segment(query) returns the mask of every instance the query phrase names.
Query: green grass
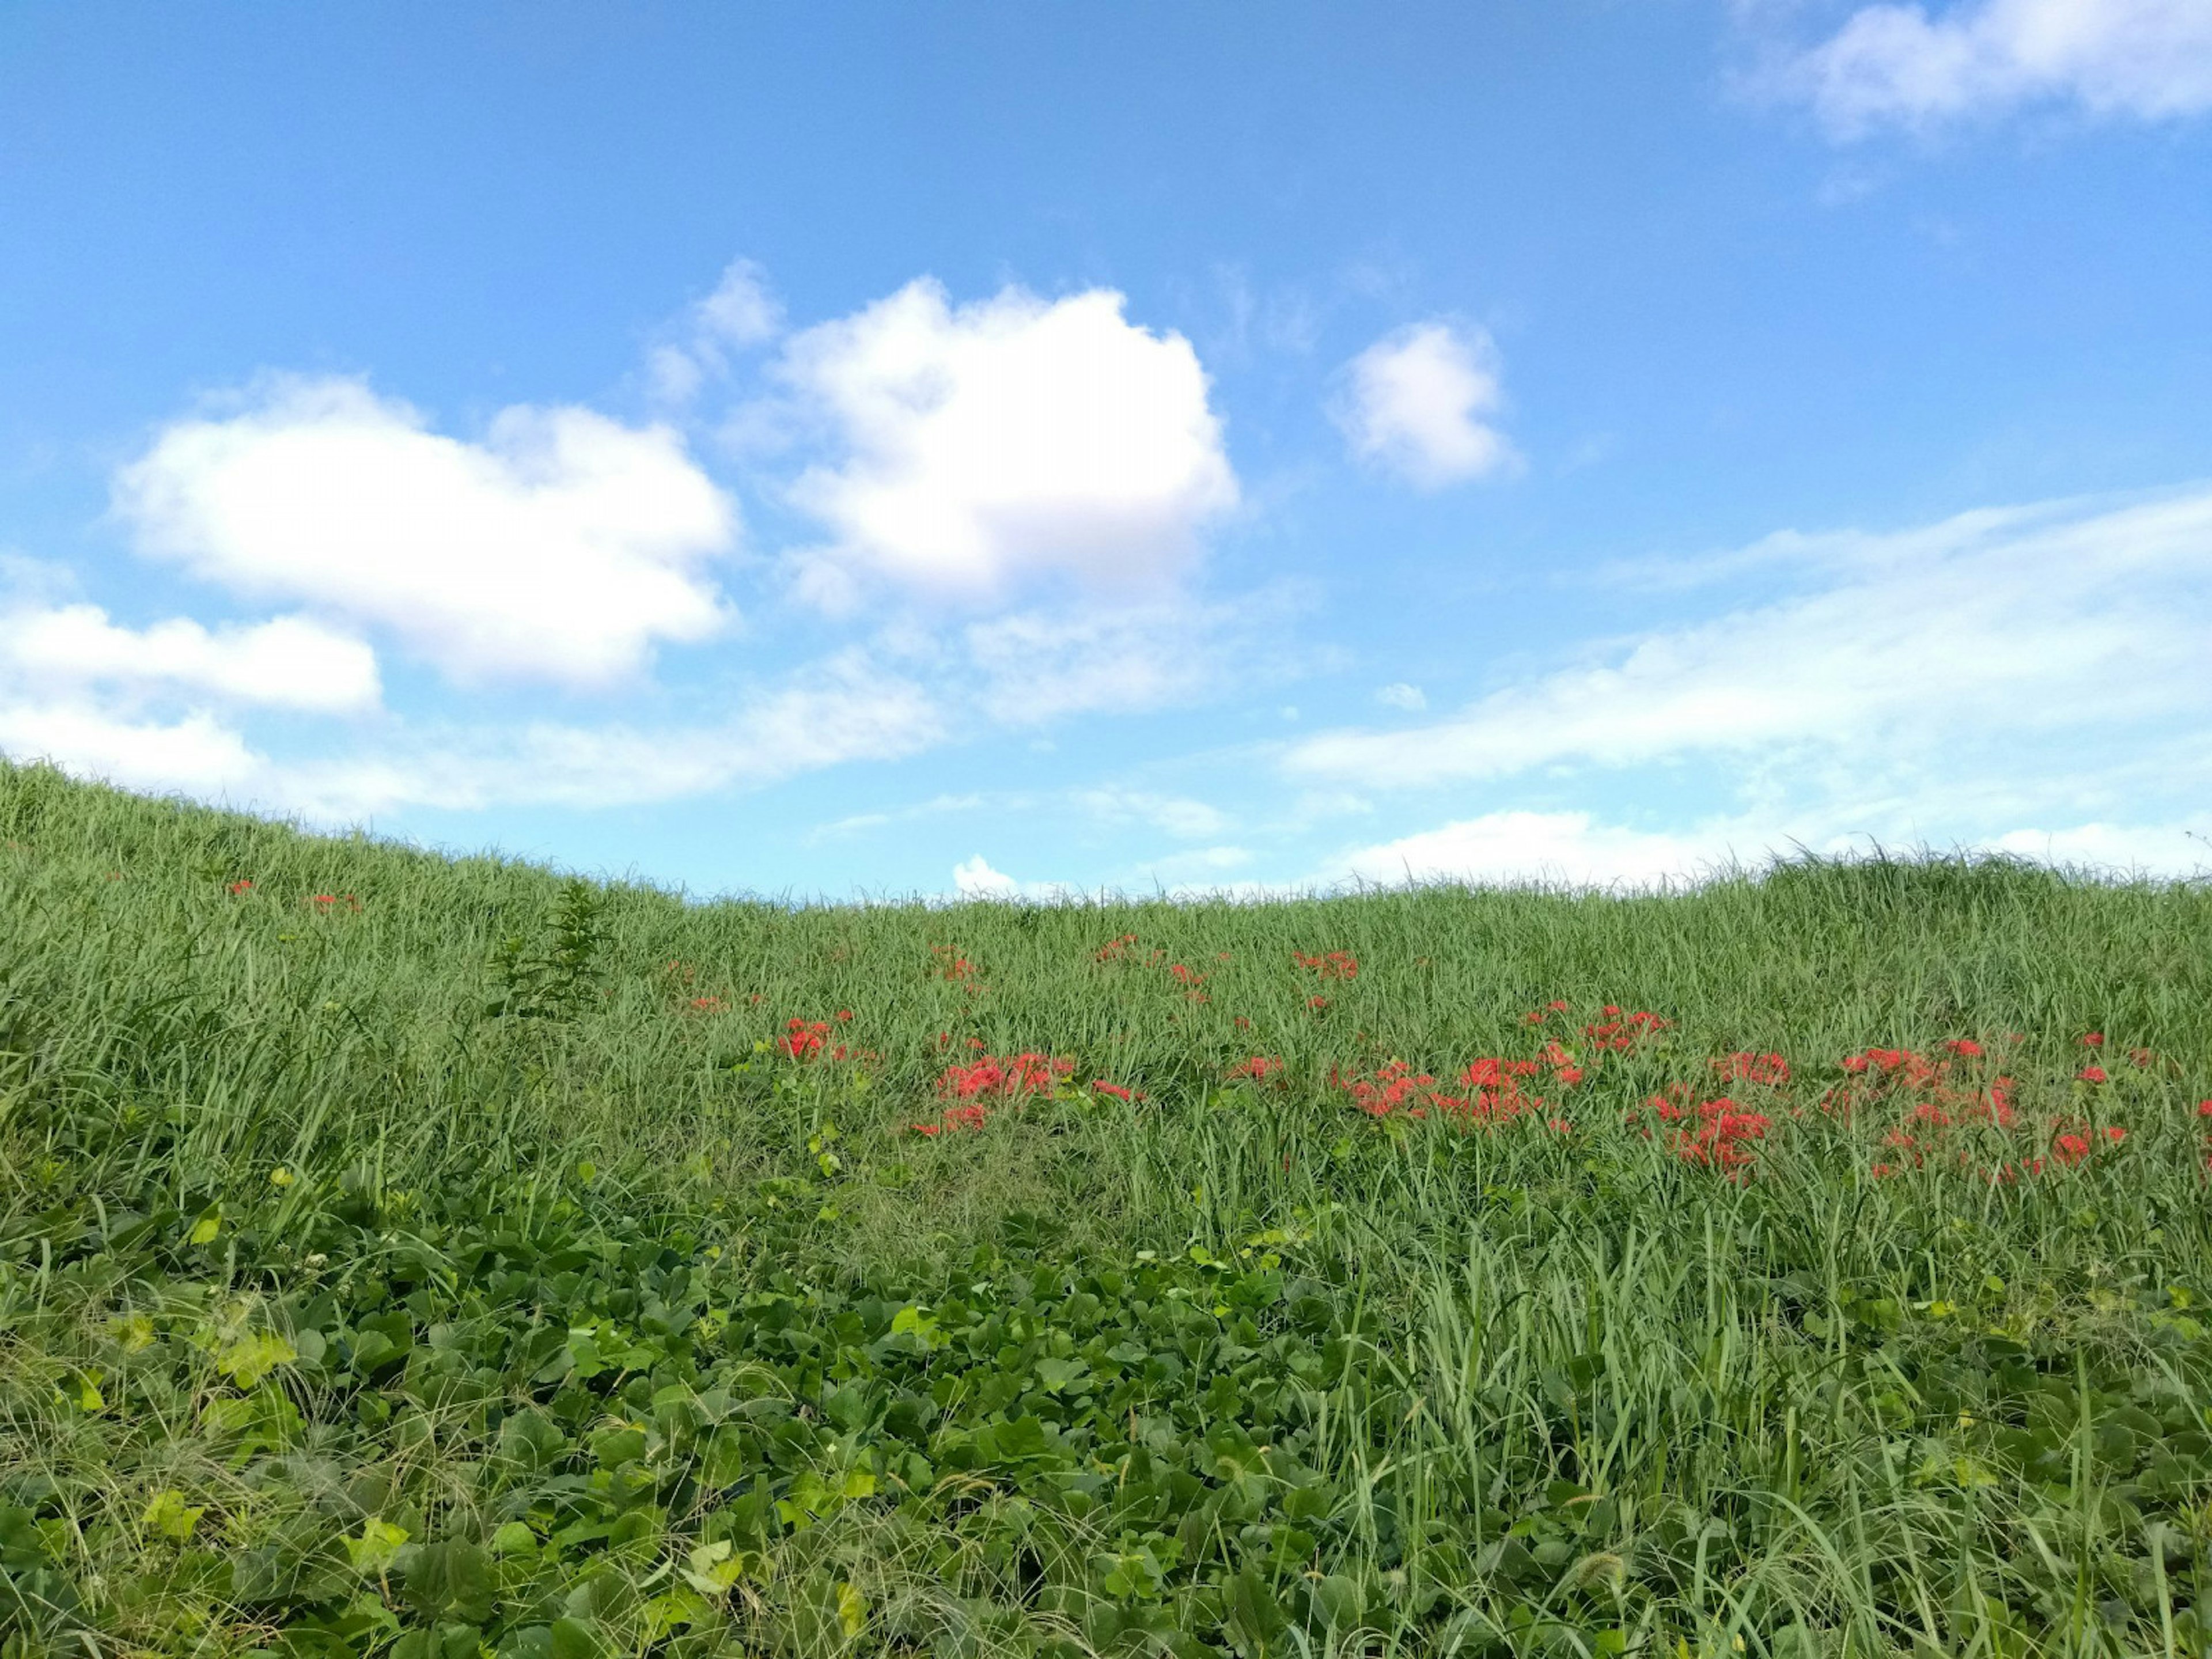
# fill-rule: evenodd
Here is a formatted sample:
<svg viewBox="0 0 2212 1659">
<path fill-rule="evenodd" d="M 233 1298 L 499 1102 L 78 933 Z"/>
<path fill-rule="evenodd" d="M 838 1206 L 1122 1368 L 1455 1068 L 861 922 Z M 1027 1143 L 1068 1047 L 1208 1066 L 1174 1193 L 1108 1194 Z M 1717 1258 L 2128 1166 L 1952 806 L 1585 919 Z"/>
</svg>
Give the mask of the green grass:
<svg viewBox="0 0 2212 1659">
<path fill-rule="evenodd" d="M 1948 858 L 1797 864 L 1665 897 L 1431 889 L 1278 903 L 792 907 L 714 902 L 290 830 L 6 769 L 0 793 L 0 1652 L 31 1654 L 2205 1654 L 2212 1623 L 2211 1208 L 2212 892 Z M 1362 1112 L 1346 1087 L 1401 1060 L 1446 1094 L 1469 1060 L 1537 1059 L 1548 1040 L 1573 1051 L 1516 1083 L 1546 1104 L 1501 1121 Z M 946 1119 L 946 1066 L 1029 1051 L 1073 1062 L 1063 1080 L 968 1127 Z M 1944 1059 L 1959 1038 L 1989 1050 L 1920 1084 L 1841 1064 L 1872 1046 Z M 1722 1091 L 1765 1121 L 1721 1168 L 1692 1136 Z M 1739 1052 L 1786 1055 L 1788 1083 L 1722 1082 L 1711 1061 Z M 1668 1023 L 1619 1050 L 1588 1040 L 1607 1004 Z M 787 1053 L 791 1020 L 827 1024 L 819 1054 Z M 1982 1121 L 2001 1065 L 2010 1122 Z M 1299 963 L 1342 951 L 1357 976 Z"/>
</svg>

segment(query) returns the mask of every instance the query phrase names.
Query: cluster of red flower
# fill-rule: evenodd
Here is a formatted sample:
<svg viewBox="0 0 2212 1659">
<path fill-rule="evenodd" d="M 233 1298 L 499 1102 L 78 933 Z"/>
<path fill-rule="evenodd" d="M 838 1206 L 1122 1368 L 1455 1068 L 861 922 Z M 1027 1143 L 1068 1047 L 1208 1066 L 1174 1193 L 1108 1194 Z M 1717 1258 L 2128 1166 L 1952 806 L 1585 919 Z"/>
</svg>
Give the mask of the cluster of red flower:
<svg viewBox="0 0 2212 1659">
<path fill-rule="evenodd" d="M 1767 1114 L 1747 1109 L 1729 1096 L 1698 1100 L 1689 1085 L 1676 1082 L 1646 1102 L 1663 1123 L 1683 1125 L 1671 1132 L 1669 1145 L 1684 1161 L 1729 1172 L 1732 1178 L 1743 1179 L 1755 1162 L 1754 1154 L 1744 1143 L 1765 1139 L 1773 1121 Z"/>
<path fill-rule="evenodd" d="M 1300 968 L 1315 970 L 1320 978 L 1350 981 L 1358 978 L 1359 965 L 1353 954 L 1344 951 L 1334 951 L 1323 954 L 1310 956 L 1294 951 L 1292 954 L 1293 962 Z"/>
<path fill-rule="evenodd" d="M 1537 1077 L 1545 1062 L 1492 1056 L 1474 1059 L 1454 1079 L 1464 1093 L 1444 1092 L 1433 1073 L 1417 1073 L 1404 1060 L 1392 1060 L 1377 1068 L 1373 1076 L 1346 1076 L 1332 1067 L 1330 1083 L 1349 1093 L 1358 1109 L 1380 1119 L 1401 1112 L 1417 1120 L 1436 1114 L 1486 1127 L 1546 1109 L 1546 1099 L 1526 1091 L 1522 1079 Z M 1580 1069 L 1566 1062 L 1565 1051 L 1554 1045 L 1547 1054 L 1555 1083 L 1569 1086 L 1582 1077 Z M 1572 1127 L 1563 1119 L 1552 1118 L 1551 1126 L 1564 1132 Z"/>
<path fill-rule="evenodd" d="M 1643 1040 L 1667 1029 L 1670 1023 L 1650 1012 L 1640 1010 L 1625 1013 L 1619 1005 L 1605 1005 L 1602 1019 L 1583 1026 L 1583 1036 L 1595 1048 L 1601 1051 L 1632 1052 Z M 1566 1005 L 1556 1002 L 1549 1005 L 1550 1009 L 1563 1010 Z"/>
<path fill-rule="evenodd" d="M 1096 960 L 1101 963 L 1113 963 L 1123 960 L 1130 955 L 1138 943 L 1138 934 L 1126 933 L 1107 943 L 1096 952 Z M 1161 960 L 1164 953 L 1155 950 L 1152 954 L 1151 962 L 1154 966 Z"/>
<path fill-rule="evenodd" d="M 1789 1082 L 1791 1073 L 1788 1061 L 1781 1054 L 1771 1051 L 1764 1053 L 1738 1052 L 1711 1060 L 1711 1067 L 1723 1081 L 1745 1081 L 1778 1088 Z"/>
<path fill-rule="evenodd" d="M 933 954 L 937 959 L 937 969 L 940 977 L 948 981 L 963 984 L 976 983 L 976 970 L 970 962 L 949 945 L 932 946 Z"/>
<path fill-rule="evenodd" d="M 228 890 L 234 896 L 242 896 L 251 890 L 255 884 L 249 878 L 241 878 L 229 884 Z"/>
<path fill-rule="evenodd" d="M 1226 1074 L 1231 1080 L 1242 1079 L 1263 1082 L 1272 1077 L 1280 1082 L 1286 1069 L 1285 1062 L 1279 1057 L 1255 1055 L 1236 1064 Z"/>
<path fill-rule="evenodd" d="M 994 1106 L 1011 1102 L 1017 1105 L 1030 1096 L 1049 1096 L 1074 1069 L 1073 1060 L 1026 1051 L 1003 1058 L 984 1053 L 969 1065 L 949 1065 L 939 1078 L 938 1092 L 948 1103 L 939 1123 L 915 1123 L 909 1126 L 915 1133 L 933 1136 L 944 1128 L 981 1129 Z"/>
<path fill-rule="evenodd" d="M 319 914 L 328 914 L 342 905 L 357 915 L 362 910 L 362 903 L 354 894 L 347 893 L 343 895 L 319 894 L 313 896 L 311 902 Z"/>
</svg>

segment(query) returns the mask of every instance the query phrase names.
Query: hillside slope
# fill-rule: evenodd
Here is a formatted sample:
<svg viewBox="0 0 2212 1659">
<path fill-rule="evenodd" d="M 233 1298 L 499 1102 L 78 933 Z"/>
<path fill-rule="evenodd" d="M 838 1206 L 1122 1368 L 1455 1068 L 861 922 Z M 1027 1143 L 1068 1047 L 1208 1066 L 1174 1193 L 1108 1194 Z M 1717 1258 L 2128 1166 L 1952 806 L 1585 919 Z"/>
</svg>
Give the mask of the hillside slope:
<svg viewBox="0 0 2212 1659">
<path fill-rule="evenodd" d="M 580 1653 L 750 1651 L 2199 1651 L 2212 1521 L 2212 1238 L 2204 1188 L 2212 1096 L 2212 893 L 1954 860 L 1802 864 L 1669 897 L 1426 890 L 1278 903 L 793 907 L 715 902 L 290 830 L 6 768 L 0 791 L 0 1631 L 15 1651 Z"/>
</svg>

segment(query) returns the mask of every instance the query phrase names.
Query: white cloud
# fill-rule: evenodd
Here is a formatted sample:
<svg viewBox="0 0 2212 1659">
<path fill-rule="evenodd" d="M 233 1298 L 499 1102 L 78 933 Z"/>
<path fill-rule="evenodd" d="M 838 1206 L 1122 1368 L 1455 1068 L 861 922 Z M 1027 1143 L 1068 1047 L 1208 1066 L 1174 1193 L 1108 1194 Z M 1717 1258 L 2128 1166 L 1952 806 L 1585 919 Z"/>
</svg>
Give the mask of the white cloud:
<svg viewBox="0 0 2212 1659">
<path fill-rule="evenodd" d="M 775 338 L 781 331 L 784 315 L 758 264 L 741 258 L 726 266 L 712 294 L 687 307 L 670 334 L 647 353 L 647 368 L 655 393 L 665 402 L 682 404 L 696 396 L 709 377 L 727 373 L 731 352 L 757 346 Z"/>
<path fill-rule="evenodd" d="M 50 761 L 72 774 L 145 791 L 180 791 L 212 797 L 249 785 L 262 774 L 265 763 L 248 748 L 240 735 L 203 711 L 171 722 L 130 718 L 85 703 L 34 698 L 0 698 L 0 750 L 20 763 Z"/>
<path fill-rule="evenodd" d="M 283 617 L 252 626 L 209 629 L 190 619 L 165 620 L 143 630 L 118 626 L 97 605 L 77 604 L 55 607 L 32 605 L 0 612 L 0 673 L 19 678 L 50 698 L 64 690 L 104 686 L 139 692 L 199 694 L 230 702 L 329 714 L 362 712 L 380 703 L 380 683 L 374 654 L 365 643 L 303 617 Z"/>
<path fill-rule="evenodd" d="M 1421 689 L 1410 684 L 1401 682 L 1387 684 L 1377 689 L 1374 700 L 1385 706 L 1415 712 L 1426 709 L 1427 699 Z"/>
<path fill-rule="evenodd" d="M 1790 857 L 1807 849 L 1832 856 L 1868 851 L 1867 840 L 1839 830 L 1840 817 L 1825 810 L 1792 819 L 1757 814 L 1711 820 L 1674 831 L 1650 831 L 1598 821 L 1590 812 L 1506 810 L 1346 853 L 1322 872 L 1322 885 L 1350 881 L 1386 884 L 1437 881 L 1577 888 L 1650 888 L 1663 884 L 1692 884 L 1737 870 L 1757 872 L 1775 857 Z M 2129 825 L 2091 823 L 2060 830 L 2020 830 L 1960 842 L 1966 850 L 2003 853 L 2054 866 L 2169 876 L 2202 874 L 2212 863 L 2212 846 L 2201 829 L 2181 824 Z M 1908 852 L 1920 844 L 1900 835 L 1887 844 Z"/>
<path fill-rule="evenodd" d="M 586 809 L 693 798 L 727 789 L 750 789 L 854 761 L 894 759 L 933 746 L 945 737 L 940 710 L 924 690 L 908 680 L 880 673 L 857 653 L 846 653 L 797 677 L 783 688 L 753 698 L 726 721 L 680 727 L 642 728 L 622 723 L 588 726 L 545 722 L 519 729 L 414 732 L 406 743 L 329 763 L 270 768 L 265 787 L 273 800 L 322 820 L 343 821 L 413 806 L 470 811 L 505 805 L 549 805 Z"/>
<path fill-rule="evenodd" d="M 1614 885 L 1645 886 L 1707 875 L 1737 860 L 1739 848 L 1728 828 L 1676 834 L 1649 832 L 1595 822 L 1588 811 L 1496 811 L 1351 852 L 1336 860 L 1322 878 L 1391 884 L 1440 880 L 1580 887 Z M 1765 844 L 1742 848 L 1748 864 L 1763 865 Z"/>
<path fill-rule="evenodd" d="M 1513 447 L 1487 419 L 1503 403 L 1496 351 L 1486 332 L 1432 319 L 1401 329 L 1370 346 L 1346 367 L 1346 392 L 1334 414 L 1357 458 L 1394 472 L 1422 489 L 1436 489 L 1492 474 L 1513 465 Z"/>
<path fill-rule="evenodd" d="M 1921 5 L 1878 4 L 1859 9 L 1832 39 L 1790 62 L 1784 82 L 1811 100 L 1832 131 L 1850 137 L 1887 124 L 1917 126 L 2045 100 L 2072 100 L 2094 113 L 2168 118 L 2212 109 L 2212 8 L 2203 0 L 1972 0 L 1933 16 Z"/>
<path fill-rule="evenodd" d="M 703 564 L 732 544 L 735 508 L 686 455 L 682 440 L 668 428 L 629 428 L 582 408 L 508 408 L 495 417 L 480 445 L 432 433 L 416 411 L 350 380 L 284 379 L 265 383 L 235 414 L 179 421 L 161 430 L 148 454 L 118 475 L 117 506 L 135 527 L 140 549 L 249 596 L 277 598 L 390 632 L 456 678 L 523 678 L 588 685 L 613 682 L 640 669 L 655 641 L 698 641 L 729 620 Z"/>
<path fill-rule="evenodd" d="M 992 867 L 980 854 L 956 866 L 952 872 L 957 896 L 967 900 L 1005 900 L 1019 896 L 1024 889 L 1019 882 Z"/>
<path fill-rule="evenodd" d="M 2099 512 L 2054 507 L 1972 514 L 1903 536 L 1797 538 L 1800 558 L 1828 579 L 1818 591 L 1637 638 L 1598 663 L 1506 686 L 1443 721 L 1404 730 L 1330 732 L 1294 747 L 1286 760 L 1293 775 L 1389 787 L 1507 775 L 1563 763 L 1626 769 L 1695 753 L 1733 756 L 1755 768 L 1789 757 L 1863 769 L 1939 757 L 1957 745 L 2007 744 L 2006 765 L 2051 773 L 2070 763 L 2049 746 L 2055 735 L 2168 721 L 2197 727 L 2212 721 L 2212 663 L 2203 647 L 2212 626 L 2212 490 Z"/>
<path fill-rule="evenodd" d="M 516 727 L 389 724 L 384 732 L 339 752 L 305 759 L 271 756 L 206 712 L 167 721 L 88 698 L 0 690 L 0 749 L 20 761 L 48 759 L 74 773 L 143 789 L 173 789 L 340 825 L 416 806 L 462 811 L 521 805 L 586 809 L 650 803 L 767 786 L 800 774 L 858 761 L 894 759 L 934 745 L 945 736 L 940 710 L 923 689 L 848 652 L 798 675 L 781 687 L 754 696 L 723 721 L 682 726 L 580 726 L 546 722 Z"/>
<path fill-rule="evenodd" d="M 787 342 L 778 368 L 804 415 L 820 423 L 842 459 L 808 468 L 793 486 L 793 501 L 830 528 L 832 543 L 813 553 L 800 590 L 830 603 L 849 602 L 871 575 L 932 593 L 988 599 L 1039 574 L 1069 574 L 1097 587 L 1140 588 L 1169 580 L 1194 562 L 1204 524 L 1235 506 L 1238 494 L 1196 353 L 1179 334 L 1158 335 L 1126 321 L 1121 295 L 1097 289 L 1049 302 L 1012 288 L 988 301 L 955 308 L 939 283 L 924 278 L 852 316 L 809 329 Z"/>
</svg>

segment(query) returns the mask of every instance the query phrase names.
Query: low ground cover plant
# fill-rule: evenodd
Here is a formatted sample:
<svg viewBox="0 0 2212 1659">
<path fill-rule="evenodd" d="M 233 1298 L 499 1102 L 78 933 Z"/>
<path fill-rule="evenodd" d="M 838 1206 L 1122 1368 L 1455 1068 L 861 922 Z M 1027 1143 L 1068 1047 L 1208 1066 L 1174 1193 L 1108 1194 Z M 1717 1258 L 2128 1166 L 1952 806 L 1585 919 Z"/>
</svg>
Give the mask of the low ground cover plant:
<svg viewBox="0 0 2212 1659">
<path fill-rule="evenodd" d="M 2212 896 L 1960 859 L 1796 864 L 1666 898 L 1431 890 L 1280 904 L 801 908 L 715 903 L 290 830 L 6 769 L 0 793 L 0 1644 L 8 1654 L 2204 1654 L 2212 1546 Z"/>
</svg>

